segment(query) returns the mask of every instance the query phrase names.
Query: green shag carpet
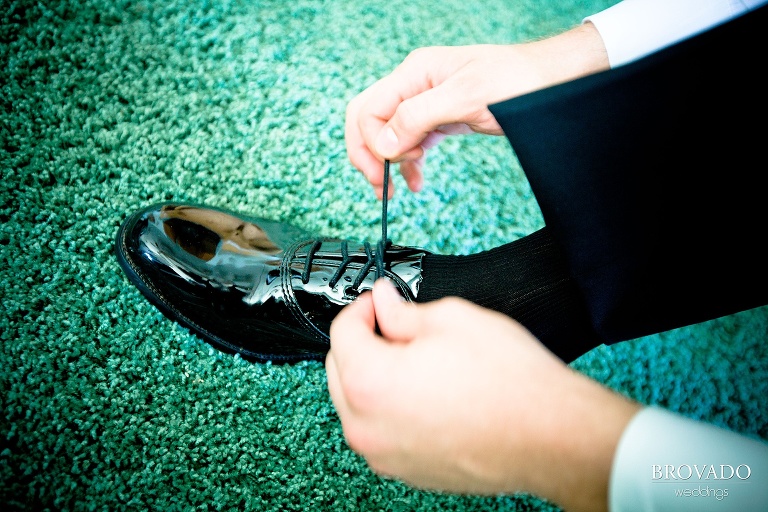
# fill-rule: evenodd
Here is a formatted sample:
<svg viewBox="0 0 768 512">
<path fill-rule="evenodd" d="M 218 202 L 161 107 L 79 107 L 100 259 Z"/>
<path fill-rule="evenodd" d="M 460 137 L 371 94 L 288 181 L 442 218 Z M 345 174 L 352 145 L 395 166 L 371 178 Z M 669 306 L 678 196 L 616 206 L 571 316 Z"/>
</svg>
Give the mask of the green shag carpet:
<svg viewBox="0 0 768 512">
<path fill-rule="evenodd" d="M 312 362 L 286 366 L 252 363 L 218 352 L 161 315 L 129 284 L 116 263 L 112 243 L 120 222 L 134 210 L 161 200 L 187 200 L 292 222 L 316 234 L 374 241 L 379 234 L 380 206 L 366 181 L 347 161 L 343 137 L 344 107 L 353 96 L 387 73 L 412 50 L 420 46 L 524 41 L 564 30 L 614 1 L 440 0 L 369 2 L 354 0 L 221 0 L 0 0 L 0 140 L 0 236 L 2 313 L 0 317 L 0 507 L 4 510 L 360 510 L 429 511 L 558 510 L 554 505 L 528 495 L 493 497 L 456 496 L 417 490 L 376 476 L 346 445 L 327 391 L 323 364 Z M 644 403 L 655 404 L 757 437 L 768 438 L 768 307 L 592 351 L 573 364 L 576 369 Z M 390 235 L 398 244 L 424 247 L 438 253 L 467 254 L 500 245 L 540 228 L 541 214 L 506 138 L 466 136 L 447 139 L 430 157 L 424 192 L 412 195 L 397 175 L 397 193 L 390 205 Z M 711 233 L 715 244 L 725 233 Z"/>
</svg>

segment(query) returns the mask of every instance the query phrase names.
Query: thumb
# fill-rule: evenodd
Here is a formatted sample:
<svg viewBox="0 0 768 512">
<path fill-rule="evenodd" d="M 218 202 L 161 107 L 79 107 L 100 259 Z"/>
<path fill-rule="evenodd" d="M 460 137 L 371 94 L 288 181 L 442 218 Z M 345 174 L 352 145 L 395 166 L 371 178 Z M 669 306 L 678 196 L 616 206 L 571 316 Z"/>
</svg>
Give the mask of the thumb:
<svg viewBox="0 0 768 512">
<path fill-rule="evenodd" d="M 380 130 L 375 140 L 374 145 L 376 152 L 385 158 L 396 160 L 403 155 L 407 154 L 413 159 L 418 158 L 423 151 L 422 145 L 430 133 L 438 130 L 441 125 L 451 123 L 452 105 L 447 99 L 440 86 L 415 95 L 400 102 L 392 116 Z"/>
<path fill-rule="evenodd" d="M 408 342 L 417 336 L 421 329 L 422 323 L 419 306 L 405 301 L 392 284 L 386 279 L 382 279 L 376 281 L 373 288 L 372 295 L 376 318 L 382 336 L 390 341 L 401 342 Z"/>
<path fill-rule="evenodd" d="M 371 293 L 365 292 L 358 297 L 355 301 L 343 308 L 333 320 L 330 327 L 330 348 L 326 360 L 326 365 L 331 358 L 334 370 L 340 374 L 344 373 L 351 368 L 359 368 L 367 361 L 382 361 L 387 345 L 381 338 L 374 333 L 375 312 Z"/>
</svg>

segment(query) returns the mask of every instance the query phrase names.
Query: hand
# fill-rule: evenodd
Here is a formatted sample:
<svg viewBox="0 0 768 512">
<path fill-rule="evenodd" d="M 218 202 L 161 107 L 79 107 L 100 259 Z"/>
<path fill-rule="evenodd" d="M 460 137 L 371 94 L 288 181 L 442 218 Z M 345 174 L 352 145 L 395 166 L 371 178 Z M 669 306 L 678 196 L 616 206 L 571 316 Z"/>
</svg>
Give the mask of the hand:
<svg viewBox="0 0 768 512">
<path fill-rule="evenodd" d="M 420 190 L 423 183 L 422 169 L 426 150 L 438 143 L 446 135 L 473 132 L 496 135 L 503 134 L 500 127 L 488 109 L 488 105 L 609 67 L 607 56 L 598 32 L 589 22 L 557 36 L 530 43 L 507 45 L 480 45 L 449 47 L 428 47 L 415 50 L 389 75 L 376 82 L 350 101 L 347 108 L 345 133 L 348 155 L 352 164 L 366 176 L 380 198 L 383 190 L 383 159 L 400 162 L 400 171 L 412 191 Z M 390 195 L 395 189 L 390 182 Z"/>
<path fill-rule="evenodd" d="M 350 447 L 363 456 L 375 472 L 397 478 L 417 487 L 464 493 L 493 494 L 526 490 L 577 510 L 581 499 L 586 509 L 596 510 L 595 503 L 607 505 L 607 484 L 613 452 L 623 428 L 637 409 L 635 405 L 568 368 L 516 322 L 503 315 L 483 309 L 459 298 L 450 298 L 426 304 L 405 304 L 390 283 L 380 279 L 372 290 L 341 311 L 331 326 L 331 349 L 326 360 L 329 390 Z M 373 332 L 376 318 L 383 336 Z"/>
</svg>

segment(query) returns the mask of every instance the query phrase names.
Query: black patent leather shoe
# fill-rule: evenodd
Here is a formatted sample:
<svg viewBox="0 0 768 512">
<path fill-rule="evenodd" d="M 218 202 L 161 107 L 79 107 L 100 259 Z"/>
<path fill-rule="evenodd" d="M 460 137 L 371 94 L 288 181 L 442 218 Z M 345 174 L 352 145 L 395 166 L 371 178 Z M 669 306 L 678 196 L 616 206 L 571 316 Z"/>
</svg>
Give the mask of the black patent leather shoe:
<svg viewBox="0 0 768 512">
<path fill-rule="evenodd" d="M 151 206 L 133 214 L 122 224 L 117 235 L 116 250 L 118 261 L 132 283 L 163 313 L 223 351 L 237 353 L 250 360 L 282 362 L 323 359 L 329 348 L 329 331 L 331 322 L 342 308 L 351 302 L 363 291 L 371 289 L 376 276 L 375 249 L 368 244 L 335 239 L 313 237 L 290 224 L 262 219 L 244 217 L 230 211 L 196 205 L 163 203 Z M 406 300 L 415 301 L 421 280 L 421 260 L 427 251 L 390 245 L 379 264 L 384 276 L 392 281 Z"/>
</svg>

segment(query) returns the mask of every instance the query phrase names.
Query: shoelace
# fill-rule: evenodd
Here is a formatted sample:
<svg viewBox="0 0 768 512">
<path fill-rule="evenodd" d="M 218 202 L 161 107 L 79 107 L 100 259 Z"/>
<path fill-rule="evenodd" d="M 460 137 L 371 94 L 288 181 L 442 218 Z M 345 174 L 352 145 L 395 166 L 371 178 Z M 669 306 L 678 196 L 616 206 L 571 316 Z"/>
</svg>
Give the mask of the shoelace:
<svg viewBox="0 0 768 512">
<path fill-rule="evenodd" d="M 365 265 L 358 272 L 351 286 L 352 290 L 357 290 L 362 283 L 372 266 L 376 265 L 376 279 L 385 276 L 385 261 L 386 253 L 392 242 L 387 238 L 388 208 L 388 191 L 390 168 L 390 161 L 385 159 L 384 164 L 382 211 L 381 223 L 382 233 L 375 252 L 371 250 L 371 245 L 367 242 L 363 243 L 367 258 Z M 347 241 L 341 243 L 342 260 L 328 284 L 331 288 L 335 287 L 352 259 L 349 255 Z M 301 278 L 304 285 L 309 282 L 312 263 L 316 253 L 322 244 L 322 240 L 318 239 L 314 241 L 306 255 L 304 267 Z"/>
<path fill-rule="evenodd" d="M 376 258 L 376 278 L 384 277 L 384 258 L 387 250 L 391 244 L 391 240 L 389 240 L 387 236 L 388 214 L 387 210 L 388 206 L 388 191 L 390 168 L 390 160 L 384 160 L 383 187 L 382 210 L 381 221 L 382 233 L 377 245 Z"/>
</svg>

